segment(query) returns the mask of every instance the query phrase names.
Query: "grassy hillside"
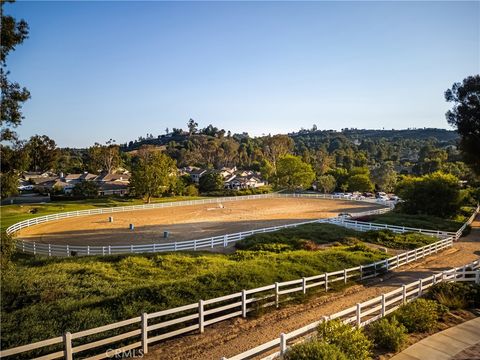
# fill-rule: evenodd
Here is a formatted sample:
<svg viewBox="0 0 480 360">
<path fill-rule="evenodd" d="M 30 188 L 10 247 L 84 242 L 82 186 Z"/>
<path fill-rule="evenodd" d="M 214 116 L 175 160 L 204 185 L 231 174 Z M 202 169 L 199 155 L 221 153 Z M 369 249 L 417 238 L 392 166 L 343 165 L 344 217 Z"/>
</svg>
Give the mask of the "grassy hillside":
<svg viewBox="0 0 480 360">
<path fill-rule="evenodd" d="M 361 247 L 339 246 L 321 251 L 311 251 L 301 250 L 276 253 L 257 251 L 239 251 L 230 255 L 199 253 L 192 254 L 182 253 L 124 256 L 51 259 L 21 256 L 15 259 L 15 268 L 3 276 L 1 299 L 2 309 L 2 347 L 8 348 L 60 335 L 64 330 L 73 332 L 136 316 L 143 312 L 152 312 L 223 295 L 245 289 L 341 269 L 373 262 L 386 257 L 384 253 Z"/>
<path fill-rule="evenodd" d="M 360 232 L 330 224 L 309 224 L 293 228 L 280 230 L 275 232 L 269 233 L 256 234 L 236 243 L 236 248 L 244 250 L 254 250 L 279 252 L 304 249 L 309 250 L 317 248 L 322 245 L 334 243 L 345 245 L 355 245 L 364 242 L 380 245 L 396 249 L 412 249 L 429 244 L 438 240 L 432 237 L 417 233 L 394 234 L 393 232 L 386 230 L 378 231 Z"/>
</svg>

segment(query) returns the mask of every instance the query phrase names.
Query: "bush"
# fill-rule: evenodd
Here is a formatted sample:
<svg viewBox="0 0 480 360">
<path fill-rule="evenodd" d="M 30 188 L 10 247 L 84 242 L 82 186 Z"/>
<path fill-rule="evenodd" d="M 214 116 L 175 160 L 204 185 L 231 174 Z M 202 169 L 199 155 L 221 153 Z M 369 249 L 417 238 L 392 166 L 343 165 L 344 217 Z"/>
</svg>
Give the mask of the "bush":
<svg viewBox="0 0 480 360">
<path fill-rule="evenodd" d="M 405 305 L 401 306 L 398 312 L 398 320 L 406 327 L 409 332 L 427 332 L 432 330 L 435 326 L 443 310 L 443 307 L 435 301 L 426 299 L 417 299 Z"/>
<path fill-rule="evenodd" d="M 464 309 L 469 307 L 473 307 L 480 303 L 480 295 L 479 286 L 454 282 L 447 283 L 440 283 L 433 286 L 427 294 L 427 298 L 434 300 L 450 309 Z"/>
<path fill-rule="evenodd" d="M 404 200 L 401 205 L 402 212 L 409 214 L 420 214 L 431 215 L 446 218 L 454 216 L 460 210 L 461 200 L 459 184 L 459 179 L 452 175 L 436 172 L 422 177 L 414 178 L 407 178 L 398 184 L 398 194 Z"/>
<path fill-rule="evenodd" d="M 311 340 L 293 346 L 284 356 L 284 360 L 347 360 L 347 357 L 345 355 L 337 346 L 319 341 Z"/>
<path fill-rule="evenodd" d="M 396 352 L 400 350 L 405 343 L 407 338 L 407 331 L 406 327 L 402 324 L 394 317 L 390 318 L 383 318 L 371 324 L 368 328 L 368 332 L 369 337 L 373 340 L 377 348 L 382 348 L 387 350 Z"/>
<path fill-rule="evenodd" d="M 411 232 L 400 234 L 396 234 L 389 230 L 381 230 L 379 231 L 370 231 L 366 232 L 363 236 L 364 241 L 374 244 L 382 245 L 386 247 L 397 249 L 403 249 L 408 250 L 427 245 L 433 243 L 439 239 L 433 237 L 418 233 L 411 233 Z"/>
<path fill-rule="evenodd" d="M 373 346 L 372 341 L 367 338 L 362 329 L 353 328 L 351 325 L 345 324 L 337 320 L 322 322 L 318 328 L 318 339 L 327 343 L 335 345 L 344 353 L 349 360 L 365 360 L 371 358 L 371 350 Z"/>
</svg>

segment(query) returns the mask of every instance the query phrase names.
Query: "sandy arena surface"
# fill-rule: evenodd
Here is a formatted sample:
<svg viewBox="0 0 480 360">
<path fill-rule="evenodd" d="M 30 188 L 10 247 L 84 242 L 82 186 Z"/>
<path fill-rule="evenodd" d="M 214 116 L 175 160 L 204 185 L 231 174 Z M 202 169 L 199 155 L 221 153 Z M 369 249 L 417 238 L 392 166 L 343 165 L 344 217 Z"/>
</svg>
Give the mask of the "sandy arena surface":
<svg viewBox="0 0 480 360">
<path fill-rule="evenodd" d="M 156 243 L 200 239 L 208 237 L 309 220 L 336 216 L 341 212 L 358 212 L 381 208 L 382 206 L 368 203 L 334 200 L 295 198 L 285 199 L 271 199 L 232 201 L 219 204 L 210 204 L 126 212 L 122 213 L 94 215 L 60 220 L 37 225 L 21 230 L 18 235 L 21 239 L 43 243 L 78 245 L 116 245 Z M 169 231 L 170 235 L 168 239 L 163 238 L 163 231 Z M 114 217 L 113 224 L 108 221 L 109 215 Z M 129 231 L 129 224 L 134 224 L 134 231 Z"/>
</svg>

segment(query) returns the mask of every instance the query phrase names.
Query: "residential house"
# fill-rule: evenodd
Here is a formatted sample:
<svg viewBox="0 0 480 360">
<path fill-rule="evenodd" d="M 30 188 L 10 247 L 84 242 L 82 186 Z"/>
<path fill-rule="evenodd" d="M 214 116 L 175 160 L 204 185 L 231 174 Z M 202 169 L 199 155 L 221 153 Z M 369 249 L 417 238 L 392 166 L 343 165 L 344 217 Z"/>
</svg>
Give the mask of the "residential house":
<svg viewBox="0 0 480 360">
<path fill-rule="evenodd" d="M 194 183 L 199 184 L 199 181 L 201 177 L 207 173 L 207 170 L 198 168 L 196 167 L 189 166 L 180 170 L 180 172 L 184 174 L 188 174 Z"/>
<path fill-rule="evenodd" d="M 225 188 L 228 189 L 233 189 L 237 190 L 242 189 L 257 188 L 266 185 L 265 181 L 261 180 L 260 178 L 253 175 L 248 175 L 250 176 L 234 176 L 226 181 L 225 182 Z"/>
</svg>

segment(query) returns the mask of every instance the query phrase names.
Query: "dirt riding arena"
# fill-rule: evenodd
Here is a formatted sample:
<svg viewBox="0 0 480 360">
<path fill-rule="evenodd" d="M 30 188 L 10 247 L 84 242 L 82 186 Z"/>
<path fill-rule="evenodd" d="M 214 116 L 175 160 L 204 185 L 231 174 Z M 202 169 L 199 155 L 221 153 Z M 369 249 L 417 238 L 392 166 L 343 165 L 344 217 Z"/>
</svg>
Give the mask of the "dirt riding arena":
<svg viewBox="0 0 480 360">
<path fill-rule="evenodd" d="M 341 212 L 358 212 L 381 208 L 382 206 L 368 203 L 333 200 L 296 198 L 268 199 L 233 201 L 214 204 L 196 205 L 135 211 L 110 214 L 92 215 L 72 218 L 44 223 L 21 230 L 18 235 L 21 239 L 42 243 L 78 245 L 120 245 L 160 243 L 207 238 L 214 236 L 303 221 L 336 216 Z M 168 239 L 163 238 L 164 231 L 169 231 Z M 134 224 L 134 230 L 129 229 L 130 224 Z M 113 216 L 113 222 L 109 222 L 109 216 Z"/>
</svg>

